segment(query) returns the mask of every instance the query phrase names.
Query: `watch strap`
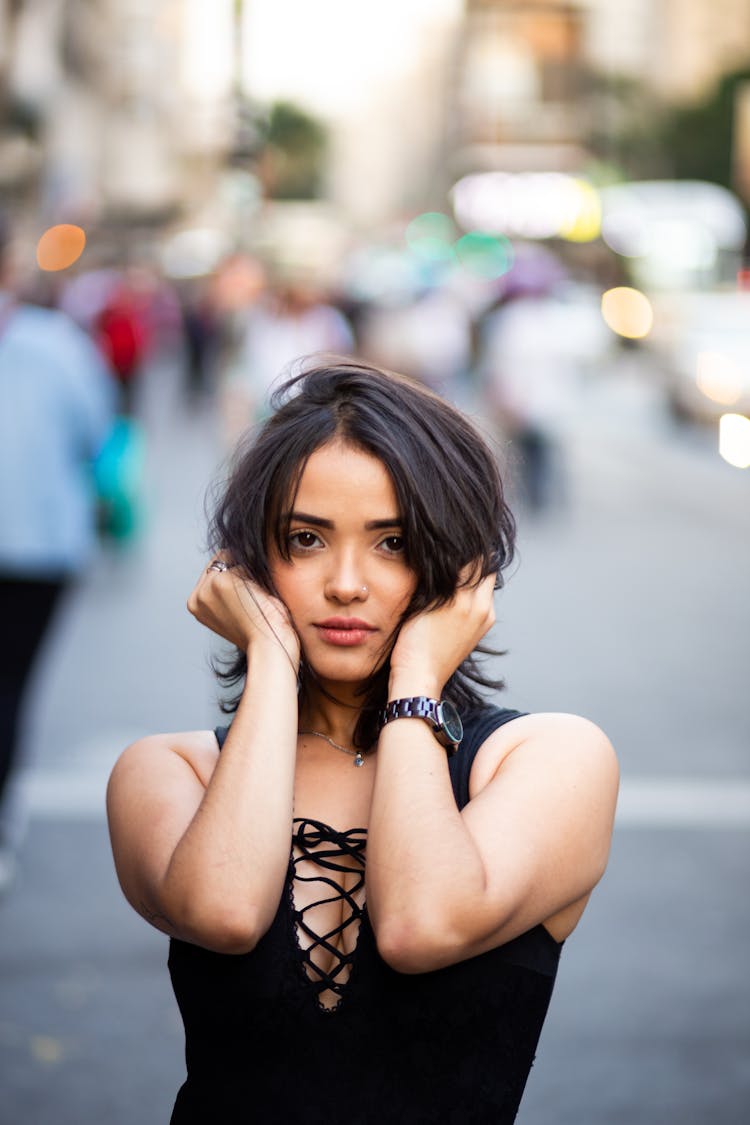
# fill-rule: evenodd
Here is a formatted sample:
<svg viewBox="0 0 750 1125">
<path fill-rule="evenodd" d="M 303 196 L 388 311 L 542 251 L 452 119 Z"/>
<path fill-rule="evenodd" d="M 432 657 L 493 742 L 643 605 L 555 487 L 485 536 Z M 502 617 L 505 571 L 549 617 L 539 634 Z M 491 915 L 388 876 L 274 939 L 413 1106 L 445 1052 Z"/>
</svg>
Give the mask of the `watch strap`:
<svg viewBox="0 0 750 1125">
<path fill-rule="evenodd" d="M 422 719 L 428 723 L 439 743 L 446 749 L 449 754 L 453 754 L 457 751 L 459 742 L 454 740 L 441 718 L 441 701 L 425 696 L 403 698 L 390 701 L 382 710 L 379 717 L 379 725 L 380 729 L 388 723 L 401 718 L 417 718 Z"/>
<path fill-rule="evenodd" d="M 381 726 L 390 721 L 400 718 L 423 718 L 437 726 L 437 706 L 439 701 L 425 696 L 417 696 L 390 701 L 381 712 Z"/>
</svg>

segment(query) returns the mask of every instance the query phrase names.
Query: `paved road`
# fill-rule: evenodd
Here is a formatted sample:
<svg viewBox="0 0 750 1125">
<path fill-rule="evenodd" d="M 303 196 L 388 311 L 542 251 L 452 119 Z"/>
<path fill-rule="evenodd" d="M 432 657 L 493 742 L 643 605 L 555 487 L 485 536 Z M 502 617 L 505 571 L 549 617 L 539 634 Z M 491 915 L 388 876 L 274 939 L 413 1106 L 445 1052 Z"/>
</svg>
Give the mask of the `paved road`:
<svg viewBox="0 0 750 1125">
<path fill-rule="evenodd" d="M 747 596 L 747 561 L 750 542 L 750 477 L 722 463 L 703 434 L 673 432 L 639 380 L 624 380 L 590 399 L 569 452 L 570 502 L 565 513 L 527 527 L 521 546 L 522 563 L 504 598 L 501 636 L 510 649 L 508 675 L 515 704 L 533 709 L 579 711 L 598 721 L 615 741 L 622 762 L 623 788 L 610 868 L 563 957 L 558 987 L 519 1121 L 524 1125 L 628 1124 L 739 1125 L 750 1120 L 750 989 L 743 966 L 750 902 L 747 892 L 750 845 L 750 724 L 746 710 L 747 670 L 750 666 L 750 603 Z"/>
<path fill-rule="evenodd" d="M 616 743 L 623 764 L 623 792 L 610 869 L 563 957 L 558 986 L 519 1120 L 520 1125 L 658 1125 L 745 1125 L 750 1117 L 750 984 L 745 964 L 750 902 L 747 890 L 750 801 L 746 684 L 750 653 L 750 609 L 745 580 L 750 532 L 750 477 L 721 463 L 703 436 L 670 432 L 637 372 L 589 392 L 566 444 L 566 497 L 554 514 L 521 521 L 520 562 L 499 600 L 498 645 L 511 651 L 498 663 L 508 681 L 507 703 L 526 709 L 579 711 L 599 721 Z M 28 768 L 23 786 L 31 814 L 20 884 L 0 906 L 0 1125 L 164 1124 L 183 1071 L 180 1025 L 165 970 L 166 942 L 128 910 L 115 884 L 102 813 L 103 782 L 119 748 L 144 731 L 213 724 L 217 713 L 204 638 L 184 612 L 184 600 L 201 561 L 203 486 L 222 458 L 211 413 L 190 416 L 179 407 L 172 371 L 154 370 L 146 399 L 153 479 L 150 534 L 130 559 L 102 558 L 89 582 L 71 598 L 39 675 L 29 734 Z"/>
</svg>

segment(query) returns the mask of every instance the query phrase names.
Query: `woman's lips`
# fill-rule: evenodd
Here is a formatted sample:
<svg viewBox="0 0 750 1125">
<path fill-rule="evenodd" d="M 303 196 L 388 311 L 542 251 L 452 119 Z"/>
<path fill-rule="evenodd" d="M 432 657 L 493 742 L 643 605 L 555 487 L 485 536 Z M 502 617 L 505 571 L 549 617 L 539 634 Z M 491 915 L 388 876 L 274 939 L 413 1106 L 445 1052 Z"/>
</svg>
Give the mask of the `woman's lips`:
<svg viewBox="0 0 750 1125">
<path fill-rule="evenodd" d="M 338 618 L 333 618 L 314 625 L 321 636 L 327 643 L 338 646 L 356 646 L 365 642 L 371 633 L 375 631 L 374 627 L 365 622 L 358 619 Z"/>
</svg>

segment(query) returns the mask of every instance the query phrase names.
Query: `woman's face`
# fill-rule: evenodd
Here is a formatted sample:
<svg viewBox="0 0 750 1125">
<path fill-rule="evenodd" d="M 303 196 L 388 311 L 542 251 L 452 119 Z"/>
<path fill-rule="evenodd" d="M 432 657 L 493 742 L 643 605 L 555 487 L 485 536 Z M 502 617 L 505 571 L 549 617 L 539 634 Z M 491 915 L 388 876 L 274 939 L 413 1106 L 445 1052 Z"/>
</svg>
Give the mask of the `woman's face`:
<svg viewBox="0 0 750 1125">
<path fill-rule="evenodd" d="M 379 459 L 339 439 L 334 439 L 312 453 L 302 475 L 289 520 L 289 561 L 282 559 L 273 545 L 269 551 L 271 573 L 276 589 L 289 611 L 300 638 L 305 658 L 325 686 L 345 683 L 358 685 L 380 666 L 391 646 L 398 625 L 416 587 L 416 577 L 405 561 L 400 513 L 392 480 Z"/>
</svg>

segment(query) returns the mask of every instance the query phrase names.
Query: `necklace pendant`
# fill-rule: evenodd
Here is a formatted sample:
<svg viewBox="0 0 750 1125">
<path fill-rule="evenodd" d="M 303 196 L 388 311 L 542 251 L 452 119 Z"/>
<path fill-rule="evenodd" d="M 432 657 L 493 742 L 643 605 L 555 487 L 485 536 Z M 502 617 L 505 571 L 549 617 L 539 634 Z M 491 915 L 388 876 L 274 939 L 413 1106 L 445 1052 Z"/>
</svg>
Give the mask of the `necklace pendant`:
<svg viewBox="0 0 750 1125">
<path fill-rule="evenodd" d="M 357 753 L 354 759 L 354 766 L 358 768 L 364 766 L 365 759 L 361 753 Z"/>
</svg>

